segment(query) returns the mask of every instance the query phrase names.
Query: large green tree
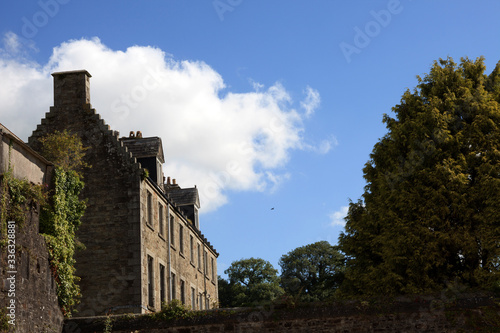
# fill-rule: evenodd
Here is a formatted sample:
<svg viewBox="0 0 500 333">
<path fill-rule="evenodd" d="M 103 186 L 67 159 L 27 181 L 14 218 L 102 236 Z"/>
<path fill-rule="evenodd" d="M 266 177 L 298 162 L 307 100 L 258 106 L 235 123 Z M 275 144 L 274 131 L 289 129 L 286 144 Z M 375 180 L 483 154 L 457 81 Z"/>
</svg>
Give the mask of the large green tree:
<svg viewBox="0 0 500 333">
<path fill-rule="evenodd" d="M 257 305 L 266 303 L 275 299 L 283 294 L 283 290 L 279 285 L 278 271 L 269 262 L 259 258 L 250 258 L 233 262 L 229 268 L 224 273 L 228 275 L 229 281 L 223 281 L 222 284 L 219 278 L 220 294 L 224 297 L 220 298 L 223 303 L 221 306 L 231 307 L 242 306 Z"/>
<path fill-rule="evenodd" d="M 438 290 L 451 281 L 474 287 L 484 287 L 498 282 L 500 244 L 500 62 L 489 76 L 485 74 L 484 58 L 479 58 L 475 61 L 464 59 L 458 64 L 449 58 L 434 63 L 429 73 L 422 78 L 418 77 L 419 83 L 413 91 L 407 90 L 403 95 L 400 103 L 393 108 L 396 118 L 383 115 L 388 132 L 375 146 L 363 170 L 367 184 L 361 200 L 350 204 L 345 230 L 338 241 L 349 259 L 345 282 L 342 287 L 345 292 L 371 294 L 419 293 Z"/>
<path fill-rule="evenodd" d="M 287 295 L 297 297 L 303 301 L 320 301 L 325 300 L 333 296 L 343 279 L 344 269 L 344 255 L 338 251 L 337 247 L 331 245 L 326 241 L 320 241 L 318 242 L 297 248 L 282 256 L 279 262 L 282 271 L 281 276 L 281 284 Z"/>
</svg>

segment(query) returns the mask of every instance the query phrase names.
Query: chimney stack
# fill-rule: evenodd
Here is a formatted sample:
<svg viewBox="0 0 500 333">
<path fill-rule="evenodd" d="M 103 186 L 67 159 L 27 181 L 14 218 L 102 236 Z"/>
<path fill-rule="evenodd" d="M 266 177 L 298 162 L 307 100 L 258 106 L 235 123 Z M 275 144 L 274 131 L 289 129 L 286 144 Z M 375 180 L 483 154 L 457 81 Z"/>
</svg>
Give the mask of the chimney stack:
<svg viewBox="0 0 500 333">
<path fill-rule="evenodd" d="M 91 76 L 89 72 L 85 70 L 78 70 L 74 71 L 69 71 L 52 73 L 54 80 L 54 107 L 69 106 L 81 106 L 86 104 L 90 104 L 90 78 Z"/>
</svg>

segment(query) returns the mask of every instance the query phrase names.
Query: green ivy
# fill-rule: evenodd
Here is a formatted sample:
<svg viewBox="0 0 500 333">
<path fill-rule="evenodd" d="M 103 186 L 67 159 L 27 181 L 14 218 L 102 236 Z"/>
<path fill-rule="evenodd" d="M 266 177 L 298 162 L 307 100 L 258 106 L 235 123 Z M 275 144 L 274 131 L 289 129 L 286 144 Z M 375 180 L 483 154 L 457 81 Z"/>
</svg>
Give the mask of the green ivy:
<svg viewBox="0 0 500 333">
<path fill-rule="evenodd" d="M 46 203 L 47 197 L 45 189 L 42 185 L 36 185 L 24 179 L 20 180 L 13 177 L 12 169 L 8 169 L 10 170 L 0 175 L 0 234 L 2 237 L 0 240 L 0 245 L 4 245 L 7 233 L 7 221 L 15 221 L 17 225 L 21 228 L 26 220 L 27 213 L 38 205 L 43 205 Z"/>
<path fill-rule="evenodd" d="M 40 231 L 46 239 L 52 269 L 57 285 L 57 292 L 60 306 L 65 316 L 70 317 L 74 307 L 79 301 L 80 295 L 80 289 L 77 282 L 81 279 L 75 275 L 75 262 L 74 255 L 76 250 L 80 245 L 75 238 L 75 233 L 80 223 L 86 207 L 86 202 L 79 199 L 79 195 L 84 185 L 76 171 L 71 170 L 67 171 L 60 167 L 56 167 L 53 177 L 54 188 L 49 205 L 46 205 L 42 210 L 40 221 Z"/>
<path fill-rule="evenodd" d="M 161 311 L 152 315 L 152 318 L 158 320 L 167 320 L 184 319 L 191 318 L 193 314 L 189 307 L 183 304 L 180 300 L 175 299 L 168 303 L 163 303 Z"/>
<path fill-rule="evenodd" d="M 7 332 L 9 329 L 9 319 L 7 316 L 7 310 L 2 308 L 1 310 L 0 308 L 0 332 Z"/>
</svg>

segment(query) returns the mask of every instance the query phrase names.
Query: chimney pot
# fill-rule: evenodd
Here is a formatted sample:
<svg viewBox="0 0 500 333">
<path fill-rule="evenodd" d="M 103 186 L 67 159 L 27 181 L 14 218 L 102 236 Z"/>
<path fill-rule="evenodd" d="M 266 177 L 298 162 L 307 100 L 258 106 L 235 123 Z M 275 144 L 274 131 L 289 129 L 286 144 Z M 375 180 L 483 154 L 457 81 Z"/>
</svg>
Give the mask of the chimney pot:
<svg viewBox="0 0 500 333">
<path fill-rule="evenodd" d="M 129 138 L 134 138 L 135 136 L 135 132 L 134 131 L 130 131 L 129 136 Z"/>
<path fill-rule="evenodd" d="M 137 131 L 136 133 L 136 137 L 138 138 L 142 138 L 142 132 L 141 131 Z"/>
</svg>

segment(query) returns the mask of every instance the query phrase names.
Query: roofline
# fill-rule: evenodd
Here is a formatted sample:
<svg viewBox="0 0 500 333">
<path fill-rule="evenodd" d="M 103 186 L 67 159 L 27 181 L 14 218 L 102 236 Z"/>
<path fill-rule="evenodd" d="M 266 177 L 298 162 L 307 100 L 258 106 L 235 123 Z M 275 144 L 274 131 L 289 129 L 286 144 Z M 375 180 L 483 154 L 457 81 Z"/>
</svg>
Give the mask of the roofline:
<svg viewBox="0 0 500 333">
<path fill-rule="evenodd" d="M 181 211 L 178 208 L 176 204 L 171 201 L 155 182 L 149 177 L 147 177 L 146 180 L 150 185 L 158 191 L 161 195 L 185 221 L 186 222 L 188 222 Z M 218 258 L 219 254 L 212 244 L 210 244 L 206 238 L 201 232 L 200 230 L 193 227 L 191 223 L 186 223 L 187 226 L 195 233 L 199 236 L 200 236 L 201 241 L 212 251 L 216 258 Z"/>
<path fill-rule="evenodd" d="M 14 140 L 29 152 L 39 159 L 44 163 L 49 166 L 55 165 L 51 162 L 34 150 L 26 143 L 22 140 L 4 125 L 0 122 L 0 135 L 3 135 L 10 138 Z"/>
<path fill-rule="evenodd" d="M 93 77 L 92 76 L 87 70 L 83 69 L 79 70 L 77 70 L 65 71 L 55 72 L 50 75 L 54 76 L 52 77 L 60 75 L 75 74 L 81 73 L 85 74 L 89 77 Z"/>
</svg>

